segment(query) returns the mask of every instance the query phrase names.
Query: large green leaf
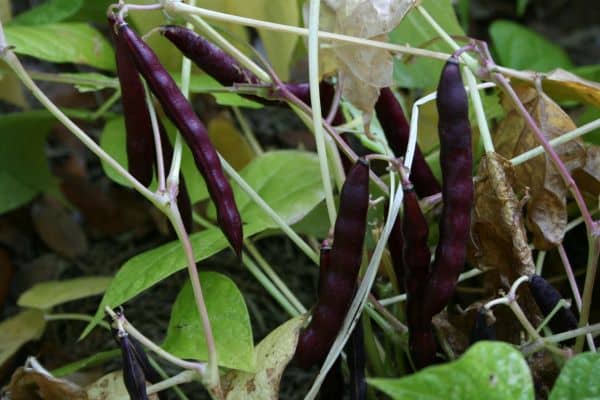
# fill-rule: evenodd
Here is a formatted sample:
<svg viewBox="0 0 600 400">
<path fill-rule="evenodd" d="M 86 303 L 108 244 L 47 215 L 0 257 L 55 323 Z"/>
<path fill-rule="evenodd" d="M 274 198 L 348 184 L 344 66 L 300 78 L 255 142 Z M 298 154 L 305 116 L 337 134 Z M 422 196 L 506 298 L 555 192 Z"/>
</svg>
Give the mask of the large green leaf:
<svg viewBox="0 0 600 400">
<path fill-rule="evenodd" d="M 407 44 L 416 47 L 427 45 L 427 49 L 444 52 L 451 52 L 449 46 L 439 39 L 439 36 L 418 11 L 412 10 L 389 36 L 392 43 Z M 428 59 L 424 57 L 419 57 L 407 63 L 395 61 L 394 78 L 397 84 L 402 87 L 413 88 L 435 88 L 443 65 L 442 61 Z M 465 35 L 455 15 L 451 0 L 423 0 L 422 5 L 444 30 L 451 35 Z"/>
<path fill-rule="evenodd" d="M 551 42 L 535 32 L 519 24 L 509 21 L 499 20 L 492 23 L 489 30 L 493 45 L 493 47 L 497 54 L 499 63 L 507 67 L 518 69 L 528 69 L 542 72 L 546 72 L 556 68 L 568 69 L 573 67 L 572 63 L 564 50 L 556 44 Z"/>
<path fill-rule="evenodd" d="M 224 275 L 214 272 L 201 272 L 200 277 L 204 296 L 215 341 L 220 366 L 238 370 L 252 371 L 255 366 L 252 329 L 247 308 L 241 293 L 233 281 Z M 203 327 L 199 317 L 191 285 L 189 280 L 179 293 L 171 311 L 171 316 L 163 348 L 181 358 L 203 360 L 207 360 L 208 354 Z"/>
<path fill-rule="evenodd" d="M 114 53 L 109 43 L 99 31 L 84 23 L 57 23 L 37 26 L 13 25 L 5 27 L 5 31 L 7 42 L 15 47 L 15 52 L 53 62 L 83 64 L 106 70 L 115 70 Z"/>
<path fill-rule="evenodd" d="M 450 399 L 487 400 L 534 400 L 534 394 L 532 378 L 527 364 L 521 353 L 512 346 L 501 342 L 480 342 L 471 347 L 459 360 L 438 366 L 430 367 L 406 378 L 394 379 L 369 379 L 368 383 L 395 399 L 409 400 L 413 399 L 442 400 Z"/>
<path fill-rule="evenodd" d="M 49 309 L 57 305 L 71 301 L 91 296 L 98 295 L 104 292 L 111 279 L 110 277 L 85 277 L 61 281 L 49 281 L 40 283 L 34 286 L 21 295 L 18 300 L 18 304 L 22 307 L 27 307 L 41 309 Z"/>
<path fill-rule="evenodd" d="M 39 193 L 56 187 L 56 182 L 50 172 L 45 151 L 45 141 L 46 135 L 54 123 L 54 119 L 48 112 L 42 111 L 27 112 L 8 114 L 0 117 L 0 189 L 0 214 L 8 211 L 28 202 Z"/>
<path fill-rule="evenodd" d="M 249 185 L 285 220 L 290 224 L 298 222 L 312 210 L 324 197 L 321 181 L 318 159 L 314 153 L 295 151 L 271 151 L 253 160 L 240 174 Z M 277 227 L 270 217 L 251 200 L 238 186 L 234 184 L 234 192 L 237 204 L 243 220 L 247 222 L 260 222 L 271 229 Z M 209 211 L 209 215 L 215 216 L 214 206 Z"/>
<path fill-rule="evenodd" d="M 86 328 L 82 335 L 86 336 L 91 330 L 103 317 L 105 306 L 115 307 L 122 304 L 178 271 L 186 267 L 186 258 L 179 241 L 174 241 L 136 256 L 128 260 L 117 273 L 109 285 L 93 320 Z M 228 241 L 217 227 L 190 235 L 190 240 L 196 262 L 203 260 L 228 247 Z M 244 225 L 244 236 L 248 237 L 265 229 L 264 225 L 256 224 Z"/>
<path fill-rule="evenodd" d="M 16 16 L 11 22 L 15 24 L 26 25 L 39 25 L 60 22 L 76 14 L 82 6 L 85 0 L 49 0 L 27 11 Z"/>
<path fill-rule="evenodd" d="M 549 397 L 550 400 L 571 400 L 596 399 L 600 398 L 600 354 L 596 353 L 583 353 L 569 360 L 562 369 L 560 374 Z"/>
</svg>

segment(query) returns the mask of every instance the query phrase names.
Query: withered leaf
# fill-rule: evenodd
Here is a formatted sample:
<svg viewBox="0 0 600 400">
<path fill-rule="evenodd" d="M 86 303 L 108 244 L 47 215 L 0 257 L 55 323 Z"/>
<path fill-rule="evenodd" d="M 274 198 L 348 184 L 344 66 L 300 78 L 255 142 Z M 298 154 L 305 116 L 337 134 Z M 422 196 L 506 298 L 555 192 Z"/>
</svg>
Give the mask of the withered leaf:
<svg viewBox="0 0 600 400">
<path fill-rule="evenodd" d="M 66 380 L 58 379 L 36 371 L 19 368 L 14 373 L 8 388 L 11 400 L 87 400 L 88 396 L 84 390 L 78 386 Z"/>
<path fill-rule="evenodd" d="M 600 147 L 591 145 L 586 150 L 586 161 L 584 166 L 574 171 L 573 176 L 579 188 L 590 194 L 595 198 L 600 195 Z"/>
<path fill-rule="evenodd" d="M 515 173 L 508 161 L 497 153 L 490 153 L 482 157 L 475 182 L 475 198 L 472 228 L 472 235 L 475 248 L 473 252 L 474 260 L 479 268 L 484 269 L 493 268 L 510 282 L 522 275 L 529 275 L 535 272 L 535 265 L 529 248 L 522 215 L 522 208 L 518 197 L 514 190 L 516 186 Z"/>
<path fill-rule="evenodd" d="M 533 244 L 537 249 L 548 250 L 562 242 L 567 221 L 566 202 L 567 188 L 558 171 L 548 156 L 541 155 L 515 167 L 517 184 L 528 187 L 530 197 L 527 203 L 527 226 L 533 235 Z M 527 110 L 548 139 L 552 139 L 576 128 L 576 126 L 567 114 L 548 96 L 531 88 L 523 87 L 514 88 Z M 536 136 L 527 126 L 512 104 L 506 98 L 502 100 L 508 115 L 499 125 L 495 135 L 497 152 L 506 158 L 511 158 L 539 145 Z M 554 148 L 569 172 L 582 166 L 585 159 L 585 149 L 580 139 L 576 139 Z"/>
</svg>

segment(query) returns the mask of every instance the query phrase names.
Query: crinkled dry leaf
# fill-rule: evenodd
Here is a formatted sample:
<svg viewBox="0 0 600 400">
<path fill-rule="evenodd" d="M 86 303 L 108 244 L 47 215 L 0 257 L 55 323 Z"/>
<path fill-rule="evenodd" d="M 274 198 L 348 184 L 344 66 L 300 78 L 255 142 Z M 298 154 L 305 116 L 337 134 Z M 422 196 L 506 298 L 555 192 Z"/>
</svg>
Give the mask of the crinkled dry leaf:
<svg viewBox="0 0 600 400">
<path fill-rule="evenodd" d="M 322 74 L 329 73 L 337 69 L 341 72 L 343 79 L 343 94 L 345 98 L 366 114 L 370 115 L 377 98 L 379 88 L 393 85 L 393 62 L 391 54 L 385 50 L 361 46 L 345 44 L 333 44 L 330 48 L 324 49 L 320 52 Z M 386 41 L 388 33 L 395 28 L 406 14 L 420 2 L 416 0 L 328 0 L 321 6 L 320 29 L 357 37 Z"/>
<path fill-rule="evenodd" d="M 564 236 L 567 219 L 566 206 L 567 188 L 549 157 L 541 155 L 515 167 L 517 183 L 529 188 L 530 197 L 527 206 L 527 227 L 532 232 L 534 246 L 539 249 L 548 250 L 561 243 Z M 561 108 L 545 94 L 538 94 L 534 88 L 516 87 L 515 89 L 526 108 L 549 140 L 577 128 L 575 124 Z M 507 158 L 511 158 L 538 145 L 537 139 L 511 104 L 504 99 L 507 116 L 499 125 L 496 134 L 498 153 Z M 570 172 L 582 166 L 585 159 L 585 150 L 579 138 L 554 148 Z"/>
<path fill-rule="evenodd" d="M 92 400 L 129 400 L 130 398 L 124 383 L 122 371 L 114 371 L 102 377 L 92 384 L 86 387 L 87 399 Z M 158 395 L 155 393 L 148 396 L 148 400 L 158 400 Z"/>
<path fill-rule="evenodd" d="M 573 176 L 579 188 L 586 192 L 590 193 L 594 197 L 600 196 L 600 147 L 592 145 L 586 149 L 586 161 L 583 167 L 574 171 Z"/>
<path fill-rule="evenodd" d="M 3 321 L 0 325 L 0 367 L 24 344 L 31 340 L 36 340 L 40 338 L 44 331 L 45 323 L 42 312 L 35 310 L 25 310 L 15 316 Z"/>
<path fill-rule="evenodd" d="M 473 255 L 477 266 L 482 269 L 494 268 L 510 282 L 522 275 L 529 275 L 535 273 L 535 266 L 528 243 L 522 215 L 522 206 L 514 190 L 515 184 L 515 174 L 509 162 L 497 153 L 490 153 L 482 157 L 475 182 L 475 200 L 472 227 L 472 236 L 474 244 Z"/>
<path fill-rule="evenodd" d="M 77 385 L 66 380 L 58 379 L 36 371 L 20 368 L 15 371 L 12 377 L 8 389 L 11 400 L 88 400 L 86 392 Z"/>
<path fill-rule="evenodd" d="M 285 323 L 273 331 L 256 346 L 257 369 L 255 373 L 248 373 L 241 371 L 230 371 L 222 378 L 223 388 L 227 400 L 275 400 L 279 398 L 279 386 L 282 374 L 295 352 L 300 329 L 305 320 L 305 316 L 299 316 Z"/>
</svg>

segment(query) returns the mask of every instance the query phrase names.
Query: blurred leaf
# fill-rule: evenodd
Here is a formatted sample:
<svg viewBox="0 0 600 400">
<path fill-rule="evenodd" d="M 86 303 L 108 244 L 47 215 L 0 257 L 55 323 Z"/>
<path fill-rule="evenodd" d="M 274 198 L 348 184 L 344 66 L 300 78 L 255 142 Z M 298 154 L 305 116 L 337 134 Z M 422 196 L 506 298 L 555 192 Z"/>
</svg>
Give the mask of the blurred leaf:
<svg viewBox="0 0 600 400">
<path fill-rule="evenodd" d="M 586 148 L 586 161 L 583 167 L 574 171 L 572 175 L 578 187 L 584 191 L 590 193 L 595 198 L 600 195 L 600 146 L 591 145 Z"/>
<path fill-rule="evenodd" d="M 413 11 L 408 14 L 394 31 L 390 32 L 390 42 L 403 45 L 408 44 L 415 47 L 421 47 L 427 45 L 427 49 L 450 53 L 451 49 L 441 40 L 436 32 L 418 12 Z M 431 89 L 437 86 L 443 62 L 439 60 L 433 60 L 422 57 L 410 58 L 406 61 L 395 60 L 394 71 L 394 78 L 398 86 L 409 88 L 422 88 Z M 423 0 L 421 4 L 435 20 L 448 34 L 456 36 L 464 36 L 465 34 L 460 25 L 454 12 L 452 1 L 448 0 Z"/>
<path fill-rule="evenodd" d="M 92 322 L 85 328 L 82 337 L 86 336 L 97 323 L 104 317 L 104 306 L 115 307 L 122 304 L 178 271 L 187 267 L 187 261 L 180 242 L 174 241 L 137 255 L 128 260 L 115 275 L 104 295 Z M 190 240 L 196 262 L 201 261 L 228 247 L 228 242 L 219 228 L 212 228 L 190 235 Z M 265 229 L 264 225 L 255 223 L 244 225 L 244 236 L 248 237 Z"/>
<path fill-rule="evenodd" d="M 514 22 L 502 20 L 497 20 L 492 23 L 489 30 L 493 45 L 498 55 L 498 62 L 504 66 L 516 69 L 528 69 L 543 72 L 549 71 L 554 68 L 563 68 L 567 69 L 573 67 L 573 65 L 566 53 L 560 46 L 546 39 L 532 30 Z"/>
<path fill-rule="evenodd" d="M 100 352 L 93 355 L 85 358 L 63 366 L 57 369 L 51 371 L 52 375 L 56 377 L 62 377 L 70 375 L 74 373 L 83 369 L 102 364 L 121 356 L 121 352 L 119 348 L 111 350 Z"/>
<path fill-rule="evenodd" d="M 396 379 L 373 378 L 367 380 L 369 384 L 389 395 L 392 399 L 405 400 L 417 399 L 440 400 L 450 399 L 489 400 L 534 400 L 534 391 L 532 378 L 527 364 L 521 353 L 511 345 L 500 342 L 479 342 L 474 345 L 458 360 L 441 365 L 430 367 L 404 378 Z"/>
<path fill-rule="evenodd" d="M 578 126 L 580 126 L 596 120 L 600 118 L 600 109 L 593 107 L 589 106 L 584 108 L 584 112 L 578 117 L 577 122 Z M 584 142 L 591 143 L 596 145 L 600 145 L 600 128 L 592 131 L 584 135 L 582 138 Z"/>
<path fill-rule="evenodd" d="M 254 154 L 250 146 L 244 136 L 238 130 L 230 119 L 226 118 L 224 115 L 220 115 L 210 120 L 207 128 L 209 133 L 210 138 L 217 151 L 238 171 L 244 168 L 253 159 Z"/>
<path fill-rule="evenodd" d="M 49 0 L 14 17 L 12 23 L 22 25 L 42 25 L 60 22 L 76 14 L 82 6 L 85 0 Z"/>
<path fill-rule="evenodd" d="M 294 356 L 301 327 L 305 320 L 305 316 L 300 316 L 286 322 L 278 327 L 259 343 L 256 349 L 256 372 L 250 373 L 239 371 L 230 371 L 222 377 L 226 391 L 226 400 L 240 400 L 244 399 L 251 400 L 278 399 L 281 377 L 290 360 Z"/>
<path fill-rule="evenodd" d="M 85 388 L 87 396 L 85 400 L 105 400 L 109 399 L 114 400 L 123 400 L 132 399 L 128 393 L 124 383 L 122 371 L 115 371 L 105 375 L 90 385 Z M 158 395 L 155 393 L 148 395 L 148 400 L 158 400 Z"/>
<path fill-rule="evenodd" d="M 11 1 L 9 0 L 0 0 L 0 21 L 3 23 L 7 23 L 11 20 L 12 16 Z"/>
<path fill-rule="evenodd" d="M 0 116 L 0 174 L 0 214 L 15 208 L 28 202 L 39 193 L 56 187 L 56 182 L 50 172 L 45 151 L 45 141 L 47 133 L 55 122 L 53 117 L 47 111 L 30 111 L 32 112 L 14 113 Z"/>
<path fill-rule="evenodd" d="M 234 106 L 258 109 L 263 107 L 263 105 L 254 101 L 250 100 L 232 92 L 219 92 L 218 90 L 224 88 L 221 84 L 207 74 L 192 74 L 190 82 L 190 93 L 208 93 L 212 95 L 218 104 L 225 106 Z M 179 84 L 179 76 L 175 73 L 175 79 Z"/>
<path fill-rule="evenodd" d="M 84 23 L 58 23 L 36 26 L 11 25 L 5 27 L 5 31 L 7 42 L 15 47 L 14 51 L 19 54 L 27 55 L 51 62 L 84 64 L 104 70 L 115 70 L 114 54 L 110 45 L 103 35 L 95 29 Z"/>
<path fill-rule="evenodd" d="M 12 376 L 9 388 L 10 396 L 10 400 L 30 400 L 34 399 L 47 400 L 88 400 L 85 391 L 77 385 L 69 381 L 55 378 L 44 373 L 29 369 L 19 368 Z"/>
<path fill-rule="evenodd" d="M 566 204 L 567 187 L 549 157 L 541 155 L 515 167 L 516 177 L 518 184 L 529 189 L 529 199 L 527 203 L 527 227 L 532 232 L 534 246 L 538 249 L 548 250 L 561 242 L 564 236 L 567 221 Z M 538 95 L 534 88 L 514 87 L 524 105 L 548 140 L 559 136 L 576 128 L 575 124 L 563 110 L 545 94 Z M 497 153 L 509 159 L 539 145 L 537 138 L 528 128 L 523 119 L 508 99 L 504 99 L 507 116 L 499 125 L 495 133 Z M 582 166 L 585 161 L 585 151 L 581 139 L 576 139 L 555 148 L 556 152 L 564 162 L 569 172 Z"/>
<path fill-rule="evenodd" d="M 24 109 L 28 106 L 22 87 L 20 80 L 4 62 L 0 60 L 0 100 L 16 105 Z"/>
<path fill-rule="evenodd" d="M 549 400 L 566 400 L 595 399 L 600 398 L 600 386 L 598 382 L 600 379 L 600 354 L 596 353 L 586 352 L 569 359 L 562 369 L 549 396 Z"/>
<path fill-rule="evenodd" d="M 255 362 L 252 330 L 248 311 L 243 296 L 233 281 L 226 276 L 215 272 L 201 272 L 200 277 L 203 292 L 219 359 L 219 366 L 234 369 L 249 371 L 254 370 Z M 188 280 L 178 295 L 173 305 L 166 338 L 162 346 L 166 350 L 178 357 L 186 359 L 208 360 L 208 354 L 203 327 L 199 317 L 191 284 Z"/>
<path fill-rule="evenodd" d="M 224 7 L 228 13 L 240 16 L 295 26 L 299 25 L 299 14 L 297 8 L 284 1 L 258 0 L 252 0 L 238 1 L 226 0 Z M 298 39 L 298 35 L 273 31 L 259 28 L 257 29 L 269 59 L 279 77 L 284 81 L 289 79 L 290 62 Z"/>
<path fill-rule="evenodd" d="M 0 366 L 3 366 L 6 361 L 19 350 L 21 346 L 30 341 L 39 339 L 43 333 L 45 328 L 45 321 L 42 312 L 38 310 L 25 310 L 14 316 L 5 320 L 0 323 Z"/>
<path fill-rule="evenodd" d="M 70 20 L 75 21 L 90 23 L 94 22 L 100 24 L 107 24 L 106 16 L 106 12 L 109 6 L 116 2 L 113 0 L 87 0 L 79 10 L 77 14 L 73 16 Z"/>
<path fill-rule="evenodd" d="M 313 209 L 324 197 L 319 169 L 318 160 L 314 153 L 295 151 L 273 151 L 264 154 L 251 162 L 240 174 L 245 181 L 289 224 L 293 224 L 299 221 Z M 234 194 L 243 222 L 259 222 L 266 227 L 273 228 L 277 227 L 270 217 L 249 198 L 234 182 L 233 186 Z M 216 218 L 215 208 L 211 205 L 208 213 L 211 217 Z"/>
<path fill-rule="evenodd" d="M 516 12 L 517 16 L 522 17 L 525 13 L 526 10 L 529 3 L 529 0 L 516 0 Z"/>
<path fill-rule="evenodd" d="M 84 298 L 98 295 L 104 292 L 112 278 L 110 277 L 86 277 L 60 281 L 49 281 L 37 284 L 21 295 L 18 300 L 18 304 L 22 307 L 36 308 L 44 310 L 49 309 L 57 305 Z"/>
<path fill-rule="evenodd" d="M 98 91 L 107 88 L 118 88 L 118 83 L 116 79 L 99 73 L 60 73 L 58 76 L 74 82 L 74 86 L 82 93 L 93 91 Z"/>
</svg>

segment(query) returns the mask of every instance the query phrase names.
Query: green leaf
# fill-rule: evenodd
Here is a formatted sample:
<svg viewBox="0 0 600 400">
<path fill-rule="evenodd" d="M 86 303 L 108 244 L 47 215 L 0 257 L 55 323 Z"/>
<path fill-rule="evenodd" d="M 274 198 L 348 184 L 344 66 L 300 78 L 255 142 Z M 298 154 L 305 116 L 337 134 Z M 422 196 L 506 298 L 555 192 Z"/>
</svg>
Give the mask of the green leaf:
<svg viewBox="0 0 600 400">
<path fill-rule="evenodd" d="M 241 371 L 229 371 L 222 377 L 226 391 L 226 398 L 231 400 L 235 399 L 258 400 L 278 398 L 281 378 L 283 372 L 295 353 L 300 329 L 307 318 L 303 315 L 292 319 L 279 326 L 260 342 L 256 348 L 256 372 L 252 373 Z"/>
<path fill-rule="evenodd" d="M 20 347 L 31 340 L 36 340 L 40 338 L 44 331 L 45 323 L 42 312 L 38 310 L 26 310 L 0 323 L 0 367 L 14 354 L 18 351 Z"/>
<path fill-rule="evenodd" d="M 421 47 L 428 44 L 426 49 L 450 53 L 451 49 L 441 40 L 436 32 L 421 15 L 418 11 L 413 9 L 402 21 L 395 30 L 391 32 L 389 36 L 390 42 L 398 44 L 408 44 L 415 47 Z M 437 86 L 443 62 L 439 60 L 433 60 L 422 57 L 412 58 L 407 64 L 396 59 L 394 69 L 394 79 L 399 86 L 410 88 L 433 88 Z M 422 5 L 449 35 L 465 35 L 456 17 L 451 0 L 423 0 Z"/>
<path fill-rule="evenodd" d="M 600 398 L 600 354 L 588 352 L 578 355 L 567 362 L 562 369 L 560 374 L 549 397 L 550 400 L 571 400 L 596 399 Z"/>
<path fill-rule="evenodd" d="M 114 53 L 108 41 L 95 29 L 84 23 L 58 23 L 36 26 L 12 25 L 5 27 L 5 31 L 7 42 L 15 47 L 15 52 L 52 62 L 84 64 L 104 70 L 115 70 Z"/>
<path fill-rule="evenodd" d="M 248 311 L 242 295 L 233 281 L 224 275 L 214 272 L 201 272 L 200 277 L 204 296 L 215 341 L 220 366 L 228 368 L 249 371 L 253 371 L 255 363 L 252 331 Z M 171 311 L 171 317 L 167 331 L 167 336 L 163 344 L 163 348 L 181 358 L 203 360 L 207 360 L 208 356 L 204 333 L 195 302 L 191 283 L 188 281 L 179 293 Z"/>
<path fill-rule="evenodd" d="M 224 86 L 207 74 L 195 74 L 190 76 L 190 93 L 208 93 L 212 95 L 218 104 L 225 106 L 234 106 L 257 109 L 263 107 L 263 105 L 254 101 L 245 98 L 235 93 L 219 92 L 217 91 L 223 88 Z M 175 78 L 178 83 L 180 77 L 176 75 Z"/>
<path fill-rule="evenodd" d="M 521 353 L 512 346 L 501 342 L 479 342 L 473 346 L 458 360 L 438 366 L 430 367 L 405 378 L 395 379 L 385 379 L 381 378 L 369 379 L 368 383 L 395 399 L 409 400 L 413 399 L 442 400 L 449 399 L 490 400 L 534 400 L 534 394 L 532 378 L 527 364 Z"/>
<path fill-rule="evenodd" d="M 121 349 L 114 349 L 106 351 L 97 353 L 91 356 L 85 358 L 63 366 L 57 369 L 52 370 L 51 372 L 53 376 L 58 378 L 70 375 L 80 370 L 105 363 L 106 362 L 121 356 Z"/>
<path fill-rule="evenodd" d="M 510 21 L 498 20 L 491 24 L 489 32 L 491 37 L 494 48 L 498 56 L 498 62 L 504 66 L 517 69 L 528 69 L 542 72 L 546 72 L 556 68 L 568 69 L 574 67 L 566 53 L 559 46 L 533 31 L 519 24 Z"/>
<path fill-rule="evenodd" d="M 76 14 L 82 6 L 84 2 L 83 0 L 49 0 L 44 3 L 18 15 L 10 23 L 22 25 L 40 25 L 60 22 Z"/>
<path fill-rule="evenodd" d="M 122 304 L 178 271 L 186 267 L 186 258 L 179 241 L 174 241 L 138 255 L 128 260 L 117 273 L 109 285 L 93 320 L 84 330 L 82 337 L 86 336 L 97 323 L 103 318 L 105 306 L 115 307 Z M 212 228 L 190 235 L 190 240 L 196 263 L 201 261 L 228 247 L 228 242 L 219 228 Z M 253 223 L 244 226 L 244 236 L 248 237 L 265 229 L 264 225 Z"/>
<path fill-rule="evenodd" d="M 56 182 L 50 171 L 45 153 L 45 137 L 55 121 L 53 117 L 46 111 L 32 111 L 28 112 L 7 114 L 0 117 L 0 189 L 0 214 L 29 202 L 38 193 L 56 188 Z"/>
<path fill-rule="evenodd" d="M 524 15 L 529 2 L 529 0 L 516 0 L 516 10 L 517 16 L 521 17 Z"/>
<path fill-rule="evenodd" d="M 85 277 L 61 281 L 49 281 L 37 284 L 21 295 L 18 300 L 18 304 L 22 307 L 27 307 L 41 309 L 49 309 L 57 305 L 83 298 L 98 295 L 104 292 L 111 279 L 110 277 Z"/>
<path fill-rule="evenodd" d="M 109 77 L 105 75 L 97 73 L 60 73 L 59 77 L 72 81 L 75 87 L 82 93 L 102 90 L 106 88 L 117 88 L 118 84 L 116 78 Z"/>
<path fill-rule="evenodd" d="M 255 159 L 239 173 L 244 179 L 288 224 L 293 224 L 301 220 L 305 216 L 324 199 L 324 195 L 321 183 L 321 178 L 317 156 L 313 153 L 297 151 L 271 151 Z M 243 221 L 248 222 L 259 222 L 267 227 L 276 228 L 277 226 L 268 215 L 251 200 L 238 186 L 234 185 L 234 193 Z M 207 213 L 214 217 L 216 212 L 213 205 Z"/>
</svg>

